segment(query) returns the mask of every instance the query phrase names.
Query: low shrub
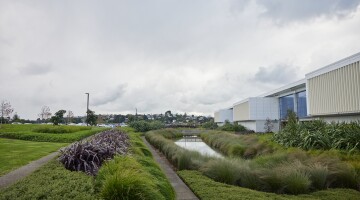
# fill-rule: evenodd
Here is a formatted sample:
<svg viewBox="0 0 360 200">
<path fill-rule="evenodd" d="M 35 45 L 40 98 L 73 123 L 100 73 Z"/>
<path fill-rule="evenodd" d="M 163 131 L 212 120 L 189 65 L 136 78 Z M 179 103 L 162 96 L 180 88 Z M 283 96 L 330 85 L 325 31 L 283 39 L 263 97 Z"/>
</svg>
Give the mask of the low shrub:
<svg viewBox="0 0 360 200">
<path fill-rule="evenodd" d="M 129 123 L 129 126 L 135 129 L 136 132 L 146 132 L 151 130 L 155 130 L 159 129 L 164 128 L 164 124 L 162 122 L 158 121 L 153 121 L 149 122 L 144 120 L 140 120 L 138 121 L 133 121 Z"/>
<path fill-rule="evenodd" d="M 76 142 L 69 146 L 60 150 L 61 155 L 58 159 L 64 165 L 66 169 L 73 171 L 82 171 L 92 175 L 95 175 L 100 167 L 104 161 L 113 158 L 117 154 L 123 155 L 127 153 L 129 144 L 128 140 L 128 136 L 124 133 L 113 130 L 105 131 L 93 137 L 88 141 Z"/>
<path fill-rule="evenodd" d="M 287 125 L 280 131 L 274 134 L 273 140 L 284 146 L 289 147 L 298 147 L 306 150 L 315 149 L 329 150 L 330 149 L 338 149 L 345 150 L 351 152 L 356 151 L 360 151 L 360 121 L 356 121 L 348 123 L 342 122 L 333 122 L 329 124 L 321 120 L 315 120 L 303 122 L 297 122 L 295 114 L 290 114 Z"/>
<path fill-rule="evenodd" d="M 202 124 L 202 128 L 209 129 L 217 129 L 218 127 L 218 126 L 215 122 L 211 121 L 207 122 Z"/>
<path fill-rule="evenodd" d="M 248 131 L 245 127 L 237 123 L 230 123 L 229 121 L 225 121 L 225 124 L 222 126 L 218 127 L 218 129 L 224 131 L 239 132 L 243 132 Z"/>
<path fill-rule="evenodd" d="M 33 132 L 40 133 L 55 133 L 59 134 L 66 133 L 72 133 L 87 130 L 91 130 L 92 128 L 92 127 L 74 126 L 39 126 L 37 127 L 32 129 Z"/>
</svg>

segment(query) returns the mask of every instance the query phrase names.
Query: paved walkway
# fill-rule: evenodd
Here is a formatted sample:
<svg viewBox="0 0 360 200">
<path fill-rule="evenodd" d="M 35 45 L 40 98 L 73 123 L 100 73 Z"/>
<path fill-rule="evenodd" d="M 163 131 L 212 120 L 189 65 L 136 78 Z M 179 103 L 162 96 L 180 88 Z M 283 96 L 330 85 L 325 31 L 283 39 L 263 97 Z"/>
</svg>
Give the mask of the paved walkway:
<svg viewBox="0 0 360 200">
<path fill-rule="evenodd" d="M 0 177 L 0 189 L 4 188 L 27 176 L 46 163 L 58 155 L 58 152 L 54 152 L 40 159 L 33 161 L 28 164 L 17 169 L 11 172 Z"/>
<path fill-rule="evenodd" d="M 198 200 L 198 199 L 195 195 L 179 177 L 174 171 L 171 166 L 167 159 L 163 156 L 157 151 L 148 143 L 144 137 L 142 137 L 142 138 L 144 142 L 149 148 L 154 158 L 160 166 L 163 171 L 169 180 L 171 184 L 175 190 L 176 194 L 178 200 Z"/>
</svg>

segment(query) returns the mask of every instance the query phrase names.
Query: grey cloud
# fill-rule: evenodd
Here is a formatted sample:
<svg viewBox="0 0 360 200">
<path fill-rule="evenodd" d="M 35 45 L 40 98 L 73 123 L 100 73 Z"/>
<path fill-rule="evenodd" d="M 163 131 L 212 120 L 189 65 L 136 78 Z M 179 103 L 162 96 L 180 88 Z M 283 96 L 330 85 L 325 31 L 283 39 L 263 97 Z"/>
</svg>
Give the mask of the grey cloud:
<svg viewBox="0 0 360 200">
<path fill-rule="evenodd" d="M 359 0 L 315 0 L 301 0 L 303 1 L 295 0 L 285 0 L 287 1 L 279 0 L 271 0 L 273 1 L 265 0 L 257 0 L 258 3 L 264 6 L 266 10 L 263 14 L 266 17 L 271 17 L 281 22 L 305 20 L 321 16 L 331 16 L 340 17 L 344 16 L 353 11 L 356 10 L 360 2 Z"/>
<path fill-rule="evenodd" d="M 97 106 L 99 106 L 107 104 L 113 102 L 118 99 L 122 97 L 126 91 L 126 86 L 125 84 L 121 84 L 114 89 L 108 89 L 98 96 L 94 98 L 92 105 Z"/>
<path fill-rule="evenodd" d="M 31 63 L 24 67 L 19 69 L 20 74 L 27 75 L 43 75 L 49 73 L 53 70 L 51 64 L 39 63 Z"/>
<path fill-rule="evenodd" d="M 265 83 L 278 84 L 282 84 L 287 83 L 298 80 L 297 73 L 297 69 L 294 67 L 288 65 L 282 64 L 278 65 L 269 67 L 260 67 L 254 76 L 251 80 L 257 82 Z"/>
</svg>

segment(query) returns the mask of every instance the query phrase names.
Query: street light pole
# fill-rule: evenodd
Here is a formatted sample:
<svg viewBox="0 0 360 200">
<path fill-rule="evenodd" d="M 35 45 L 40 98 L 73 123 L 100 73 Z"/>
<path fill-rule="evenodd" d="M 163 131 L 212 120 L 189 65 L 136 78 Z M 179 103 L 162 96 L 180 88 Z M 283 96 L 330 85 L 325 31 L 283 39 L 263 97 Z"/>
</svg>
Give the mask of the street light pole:
<svg viewBox="0 0 360 200">
<path fill-rule="evenodd" d="M 88 120 L 89 106 L 89 93 L 84 93 L 87 94 L 87 108 L 86 115 L 87 113 L 86 117 L 87 115 L 86 119 L 87 127 L 88 125 Z"/>
</svg>

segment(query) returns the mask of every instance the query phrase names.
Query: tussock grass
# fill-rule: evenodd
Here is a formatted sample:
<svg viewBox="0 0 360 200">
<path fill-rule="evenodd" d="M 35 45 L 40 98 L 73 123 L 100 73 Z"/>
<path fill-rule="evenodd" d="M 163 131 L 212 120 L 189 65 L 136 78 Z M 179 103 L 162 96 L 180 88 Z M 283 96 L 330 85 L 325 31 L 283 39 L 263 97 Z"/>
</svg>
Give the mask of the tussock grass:
<svg viewBox="0 0 360 200">
<path fill-rule="evenodd" d="M 215 131 L 209 131 L 200 135 L 204 142 L 205 142 L 212 147 L 219 150 L 224 154 L 230 157 L 240 157 L 250 159 L 260 155 L 269 154 L 273 152 L 274 150 L 273 146 L 264 142 L 259 140 L 257 136 L 253 134 L 245 135 L 237 135 L 230 133 Z"/>
<path fill-rule="evenodd" d="M 160 192 L 157 188 L 153 176 L 145 170 L 143 168 L 141 164 L 137 162 L 136 158 L 130 157 L 119 156 L 114 159 L 101 168 L 97 177 L 96 178 L 96 182 L 97 188 L 99 188 L 101 197 L 105 199 L 120 199 L 125 200 L 140 199 L 138 200 L 166 199 Z"/>
<path fill-rule="evenodd" d="M 352 166 L 331 155 L 313 155 L 297 148 L 284 149 L 258 139 L 256 135 L 239 136 L 232 134 L 221 132 L 202 133 L 201 137 L 210 145 L 215 148 L 225 153 L 231 157 L 222 159 L 216 158 L 207 158 L 199 154 L 185 150 L 175 145 L 173 141 L 167 139 L 163 136 L 164 130 L 160 132 L 156 131 L 150 132 L 145 135 L 148 141 L 165 154 L 169 161 L 180 170 L 185 169 L 197 170 L 216 181 L 228 184 L 269 192 L 280 193 L 297 194 L 308 193 L 313 191 L 337 187 L 357 189 L 359 185 L 359 178 L 356 172 Z M 245 151 L 252 152 L 250 156 L 245 156 Z M 235 152 L 240 152 L 241 156 L 235 156 Z"/>
<path fill-rule="evenodd" d="M 208 162 L 202 167 L 200 171 L 201 171 L 207 176 L 211 178 L 216 181 L 223 183 L 235 185 L 240 178 L 240 174 L 241 168 L 238 164 L 238 163 L 233 160 L 230 160 L 223 159 L 219 160 L 212 160 Z"/>
<path fill-rule="evenodd" d="M 348 199 L 359 199 L 360 192 L 350 189 L 331 189 L 314 192 L 308 194 L 296 195 L 277 194 L 258 191 L 217 182 L 205 176 L 201 173 L 197 171 L 192 171 L 185 170 L 177 172 L 184 181 L 195 193 L 200 199 L 215 200 L 221 199 L 222 200 L 243 200 L 241 199 L 258 200 L 271 199 L 282 200 L 295 199 L 293 200 L 313 199 L 331 200 Z"/>
</svg>

